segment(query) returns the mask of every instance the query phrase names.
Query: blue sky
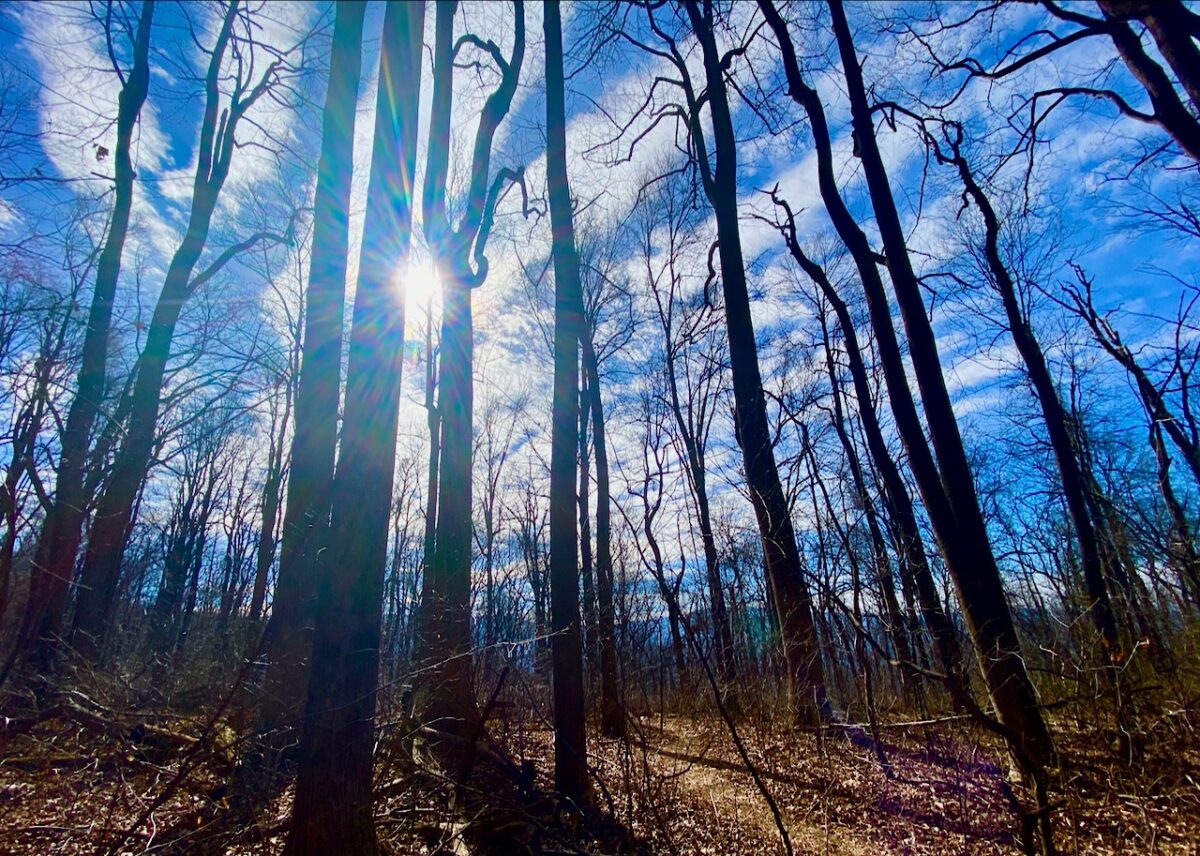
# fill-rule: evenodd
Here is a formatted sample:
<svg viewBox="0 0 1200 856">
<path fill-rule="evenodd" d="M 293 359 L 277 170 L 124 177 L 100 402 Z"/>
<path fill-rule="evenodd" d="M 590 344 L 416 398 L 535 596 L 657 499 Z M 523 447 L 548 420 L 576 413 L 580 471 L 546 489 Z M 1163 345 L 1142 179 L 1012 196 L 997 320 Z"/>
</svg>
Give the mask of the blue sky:
<svg viewBox="0 0 1200 856">
<path fill-rule="evenodd" d="M 1124 306 L 1118 325 L 1133 342 L 1152 342 L 1161 332 L 1152 317 L 1172 315 L 1182 289 L 1163 269 L 1191 283 L 1198 252 L 1193 241 L 1144 228 L 1121 211 L 1119 201 L 1137 197 L 1127 183 L 1107 182 L 1145 141 L 1162 139 L 1162 132 L 1117 116 L 1102 104 L 1064 104 L 1047 124 L 1032 178 L 1033 200 L 1055 254 L 1044 287 L 1052 292 L 1068 258 L 1077 260 L 1096 276 L 1098 298 L 1105 307 Z M 0 52 L 34 92 L 41 153 L 50 172 L 80 181 L 59 186 L 45 204 L 14 188 L 0 217 L 0 235 L 20 234 L 25 204 L 60 206 L 101 191 L 110 162 L 97 158 L 96 144 L 110 147 L 118 84 L 108 67 L 99 28 L 83 3 L 17 3 L 0 9 Z M 134 232 L 126 257 L 118 316 L 128 361 L 138 319 L 148 312 L 185 217 L 201 102 L 193 75 L 203 60 L 184 24 L 193 18 L 203 39 L 212 8 L 161 3 L 154 26 L 151 89 L 134 149 L 139 179 Z M 660 64 L 624 45 L 572 78 L 568 107 L 573 193 L 590 207 L 587 227 L 614 236 L 627 223 L 639 184 L 676 149 L 677 129 L 666 123 L 647 135 L 627 161 L 629 142 L 646 121 L 636 119 L 622 139 L 613 125 L 630 119 Z M 812 325 L 805 308 L 787 296 L 791 272 L 776 234 L 751 216 L 767 210 L 758 191 L 778 185 L 800 214 L 802 242 L 818 246 L 830 233 L 815 186 L 814 159 L 803 122 L 768 136 L 745 105 L 735 105 L 739 134 L 743 236 L 760 300 L 755 310 L 760 331 L 802 341 Z M 209 252 L 280 214 L 310 191 L 327 40 L 316 38 L 294 55 L 309 65 L 280 103 L 263 101 L 244 133 L 261 144 L 239 151 Z M 534 412 L 548 408 L 549 366 L 535 325 L 525 310 L 517 258 L 542 259 L 549 248 L 548 221 L 520 219 L 511 197 L 491 247 L 492 276 L 477 293 L 479 401 L 531 396 Z M 1033 413 L 1032 401 L 1019 383 L 1010 344 L 995 323 L 1001 309 L 984 288 L 940 296 L 934 309 L 943 362 L 972 446 L 1005 448 L 1017 429 L 1013 414 Z M 921 269 L 966 269 L 962 230 L 972 228 L 972 213 L 959 220 L 959 188 L 945 167 L 927 167 L 918 138 L 902 123 L 895 133 L 881 126 L 880 141 Z M 1146 100 L 1122 68 L 1106 73 L 1112 45 L 1093 39 L 992 87 L 974 83 L 951 111 L 980 142 L 972 151 L 989 165 L 1013 140 L 1007 117 L 1022 90 L 1101 74 L 1136 105 Z M 923 4 L 850 5 L 867 79 L 879 97 L 910 103 L 914 93 L 930 97 L 957 81 L 931 79 L 917 49 L 884 32 L 885 24 L 915 20 L 929 5 Z M 816 5 L 800 5 L 793 12 L 793 32 L 829 114 L 842 185 L 854 209 L 872 230 L 849 133 L 849 116 L 830 35 Z M 495 165 L 523 165 L 534 197 L 544 192 L 541 8 L 533 2 L 526 7 L 527 50 L 515 109 L 502 128 Z M 303 284 L 303 260 L 282 253 L 234 267 L 218 288 L 277 320 L 279 308 L 266 282 L 287 279 L 292 298 Z M 368 170 L 380 4 L 368 13 L 355 161 L 357 235 Z M 313 24 L 331 21 L 327 3 L 272 3 L 260 13 L 264 38 L 282 50 Z M 1048 23 L 1040 9 L 1025 6 L 1006 10 L 993 33 L 960 31 L 944 46 L 995 55 L 1001 44 Z M 489 90 L 460 70 L 456 88 L 452 187 L 461 187 L 475 112 Z M 465 4 L 458 22 L 511 49 L 512 10 L 506 3 Z M 1093 358 L 1105 394 L 1096 405 L 1123 414 L 1133 432 L 1142 422 L 1123 378 L 1102 359 Z M 740 81 L 751 87 L 750 69 L 769 85 L 781 78 L 774 47 L 762 37 L 734 65 Z M 1059 355 L 1081 343 L 1077 328 L 1044 300 L 1034 325 Z M 642 331 L 608 368 L 623 387 L 636 388 L 649 333 Z M 437 283 L 419 248 L 409 301 L 410 336 L 420 335 L 420 307 Z M 567 7 L 565 43 L 576 58 L 597 24 L 593 10 L 570 3 Z M 414 438 L 423 432 L 419 373 L 408 371 L 403 431 Z M 1018 157 L 997 173 L 993 188 L 1008 203 L 1018 203 L 1024 164 Z M 729 503 L 735 504 L 736 454 L 725 429 L 714 464 L 724 479 Z M 1167 194 L 1194 186 L 1194 167 L 1185 172 L 1153 177 L 1155 189 Z M 616 448 L 632 448 L 641 438 L 628 418 L 614 428 Z M 742 3 L 733 9 L 737 27 L 753 26 L 754 4 Z M 780 104 L 782 125 L 799 115 L 794 104 Z M 703 281 L 705 258 L 693 259 L 693 281 Z M 428 120 L 428 57 L 421 116 Z M 769 369 L 781 356 L 767 347 L 762 358 Z M 281 159 L 267 150 L 279 140 L 289 149 Z M 426 41 L 432 42 L 432 7 Z"/>
</svg>

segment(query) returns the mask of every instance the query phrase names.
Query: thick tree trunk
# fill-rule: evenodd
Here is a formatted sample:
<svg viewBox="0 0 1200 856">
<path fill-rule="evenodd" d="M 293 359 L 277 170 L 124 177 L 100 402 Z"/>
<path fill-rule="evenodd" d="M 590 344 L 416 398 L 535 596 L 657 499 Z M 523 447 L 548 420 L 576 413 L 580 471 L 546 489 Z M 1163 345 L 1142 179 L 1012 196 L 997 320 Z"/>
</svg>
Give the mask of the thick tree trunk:
<svg viewBox="0 0 1200 856">
<path fill-rule="evenodd" d="M 735 414 L 748 486 L 762 538 L 766 571 L 779 616 L 794 719 L 800 726 L 817 726 L 825 694 L 819 648 L 813 621 L 811 597 L 804 580 L 792 520 L 776 466 L 759 365 L 738 222 L 737 195 L 737 144 L 713 28 L 695 1 L 689 0 L 685 8 L 702 49 L 716 153 L 715 169 L 707 167 L 707 153 L 700 129 L 699 108 L 694 105 L 691 119 L 707 197 L 715 213 L 735 403 Z"/>
<path fill-rule="evenodd" d="M 337 436 L 355 118 L 361 68 L 362 27 L 367 3 L 354 0 L 337 4 L 316 186 L 311 260 L 305 306 L 303 349 L 295 406 L 294 429 L 276 587 L 264 644 L 267 667 L 257 728 L 279 746 L 286 743 L 303 710 L 311 639 L 312 608 L 320 575 L 320 555 L 328 536 Z"/>
<path fill-rule="evenodd" d="M 154 1 L 143 2 L 134 43 L 133 64 L 118 98 L 117 139 L 113 155 L 115 175 L 113 212 L 99 262 L 83 345 L 76 393 L 69 408 L 61 440 L 61 450 L 54 501 L 43 524 L 33 560 L 30 593 L 18 640 L 19 650 L 25 650 L 31 667 L 38 670 L 46 668 L 59 640 L 89 500 L 84 477 L 90 436 L 105 393 L 108 340 L 117 284 L 132 210 L 134 173 L 131 156 L 133 131 L 147 96 L 149 80 L 148 53 Z"/>
<path fill-rule="evenodd" d="M 547 123 L 547 180 L 553 237 L 552 250 L 555 278 L 554 383 L 550 493 L 550 569 L 556 788 L 577 802 L 587 799 L 590 789 L 587 761 L 583 660 L 575 522 L 573 507 L 576 449 L 585 455 L 575 435 L 577 425 L 586 427 L 586 416 L 579 415 L 579 347 L 583 326 L 583 305 L 579 258 L 576 249 L 567 165 L 565 102 L 561 22 L 559 4 L 550 0 L 543 4 L 546 51 Z M 581 513 L 586 510 L 586 499 L 579 500 Z M 581 470 L 581 483 L 587 471 Z"/>
<path fill-rule="evenodd" d="M 431 117 L 423 199 L 423 229 L 438 262 L 443 288 L 443 302 L 438 405 L 440 454 L 437 522 L 433 561 L 428 570 L 427 598 L 422 610 L 419 662 L 426 665 L 417 707 L 424 722 L 451 738 L 459 750 L 469 750 L 478 734 L 478 718 L 471 677 L 471 618 L 473 354 L 471 291 L 487 279 L 486 246 L 499 193 L 506 181 L 519 180 L 516 173 L 501 171 L 492 179 L 490 165 L 496 130 L 511 107 L 525 53 L 524 4 L 516 0 L 513 51 L 508 60 L 497 57 L 502 79 L 483 105 L 474 141 L 469 187 L 457 228 L 452 228 L 447 217 L 446 192 L 449 165 L 455 48 L 453 41 L 456 0 L 438 0 L 436 16 Z"/>
<path fill-rule="evenodd" d="M 1147 52 L 1140 36 L 1127 21 L 1132 17 L 1144 18 L 1159 48 L 1193 101 L 1200 92 L 1200 65 L 1197 61 L 1198 54 L 1186 21 L 1180 13 L 1189 11 L 1177 0 L 1156 0 L 1151 4 L 1138 5 L 1112 0 L 1097 0 L 1107 22 L 1107 32 L 1130 72 L 1143 87 L 1150 102 L 1155 122 L 1170 134 L 1190 157 L 1200 160 L 1200 123 L 1179 96 L 1169 75 Z"/>
<path fill-rule="evenodd" d="M 424 14 L 423 3 L 390 3 L 385 11 L 372 161 L 359 276 L 349 349 L 344 426 L 333 494 L 328 559 L 318 585 L 313 653 L 291 831 L 285 852 L 291 856 L 337 852 L 368 855 L 379 852 L 373 825 L 371 796 L 375 706 L 380 662 L 381 619 L 404 351 L 404 298 L 397 286 L 408 259 L 411 229 Z"/>
<path fill-rule="evenodd" d="M 471 671 L 471 628 L 470 575 L 472 544 L 472 487 L 473 333 L 470 285 L 446 268 L 442 272 L 444 294 L 439 377 L 440 459 L 437 520 L 434 561 L 429 570 L 430 579 L 429 624 L 423 640 L 436 667 L 432 671 L 432 695 L 425 720 L 439 730 L 460 738 L 468 737 L 476 716 Z"/>
<path fill-rule="evenodd" d="M 1200 111 L 1200 50 L 1194 41 L 1200 34 L 1200 18 L 1180 0 L 1154 0 L 1122 3 L 1111 0 L 1102 0 L 1101 7 L 1107 14 L 1120 15 L 1122 5 L 1134 12 L 1146 25 L 1163 57 L 1168 63 L 1191 100 L 1193 111 Z"/>
</svg>

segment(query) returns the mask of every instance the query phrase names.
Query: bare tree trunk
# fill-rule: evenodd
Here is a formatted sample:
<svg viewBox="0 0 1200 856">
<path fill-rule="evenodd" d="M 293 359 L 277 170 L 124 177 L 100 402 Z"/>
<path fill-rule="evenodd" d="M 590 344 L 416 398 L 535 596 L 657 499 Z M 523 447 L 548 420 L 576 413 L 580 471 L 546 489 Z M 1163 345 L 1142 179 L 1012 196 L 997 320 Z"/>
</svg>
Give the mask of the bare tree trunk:
<svg viewBox="0 0 1200 856">
<path fill-rule="evenodd" d="M 429 433 L 429 448 L 422 564 L 421 595 L 416 633 L 414 652 L 423 650 L 420 638 L 423 632 L 420 628 L 427 612 L 426 605 L 431 602 L 432 566 L 435 557 L 440 451 L 440 427 L 439 410 L 435 398 L 437 390 L 437 371 L 435 355 L 431 299 L 426 315 L 427 321 L 425 345 L 425 400 L 426 420 Z"/>
<path fill-rule="evenodd" d="M 625 733 L 625 721 L 619 686 L 614 618 L 614 588 L 611 543 L 611 511 L 610 480 L 606 431 L 597 357 L 590 336 L 585 333 L 581 341 L 584 369 L 588 378 L 596 463 L 596 587 L 598 606 L 598 637 L 601 677 L 601 732 L 608 737 L 622 737 Z"/>
<path fill-rule="evenodd" d="M 590 395 L 589 382 L 586 371 L 577 372 L 578 384 L 578 469 L 579 473 L 577 498 L 579 530 L 579 567 L 582 593 L 585 658 L 590 667 L 595 665 L 598 653 L 596 589 L 592 548 L 592 533 L 590 515 L 590 455 L 588 433 L 590 410 Z M 581 324 L 581 338 L 587 335 L 587 324 L 585 320 Z"/>
<path fill-rule="evenodd" d="M 1200 50 L 1194 41 L 1200 34 L 1200 18 L 1180 0 L 1155 0 L 1151 2 L 1114 2 L 1110 0 L 1101 0 L 1100 5 L 1105 14 L 1118 18 L 1125 9 L 1145 23 L 1161 54 L 1167 61 L 1192 103 L 1193 110 L 1200 110 Z"/>
<path fill-rule="evenodd" d="M 987 196 L 976 180 L 960 147 L 961 132 L 956 128 L 949 132 L 957 135 L 950 140 L 951 154 L 948 158 L 937 148 L 940 158 L 956 167 L 967 193 L 980 211 L 985 225 L 985 256 L 994 284 L 1000 295 L 1012 337 L 1038 399 L 1059 473 L 1064 496 L 1077 538 L 1084 581 L 1091 602 L 1089 611 L 1109 656 L 1120 651 L 1118 630 L 1104 576 L 1097 535 L 1087 508 L 1086 486 L 1080 469 L 1077 452 L 1072 443 L 1066 412 L 1059 397 L 1043 351 L 1022 310 L 1014 281 L 1000 253 L 1000 221 Z"/>
<path fill-rule="evenodd" d="M 267 468 L 267 475 L 263 489 L 261 523 L 255 558 L 255 573 L 249 609 L 249 615 L 252 625 L 257 624 L 263 613 L 270 570 L 274 562 L 277 544 L 276 538 L 282 494 L 282 484 L 285 471 L 285 455 L 284 448 L 292 403 L 292 379 L 289 377 L 285 398 L 285 406 L 276 426 L 273 422 Z"/>
<path fill-rule="evenodd" d="M 473 726 L 475 716 L 471 666 L 470 570 L 472 546 L 472 483 L 473 335 L 470 285 L 443 270 L 444 291 L 439 380 L 439 404 L 441 449 L 434 561 L 429 570 L 431 602 L 427 605 L 436 624 L 425 640 L 431 646 L 430 655 L 440 662 L 435 672 L 437 682 L 427 720 L 441 730 L 463 738 Z"/>
<path fill-rule="evenodd" d="M 835 228 L 852 256 L 862 281 L 882 361 L 892 409 L 910 457 L 910 465 L 926 499 L 940 539 L 950 528 L 949 511 L 903 370 L 903 362 L 874 252 L 846 205 L 836 185 L 830 134 L 819 95 L 802 79 L 787 26 L 769 1 L 758 3 L 780 44 L 791 96 L 807 111 L 817 152 L 819 189 Z M 798 243 L 790 207 L 776 197 L 789 218 L 784 233 L 792 256 L 819 288 L 834 309 L 845 342 L 848 363 L 869 451 L 883 482 L 885 498 L 892 509 L 893 521 L 902 539 L 900 549 L 913 575 L 923 616 L 931 631 L 946 675 L 946 686 L 959 707 L 972 708 L 956 630 L 941 604 L 921 538 L 912 499 L 882 433 L 861 348 L 849 310 L 820 267 L 805 256 Z"/>
<path fill-rule="evenodd" d="M 1130 3 L 1117 0 L 1097 0 L 1106 22 L 1101 26 L 1108 34 L 1129 70 L 1143 87 L 1150 101 L 1154 121 L 1169 133 L 1192 159 L 1200 160 L 1200 122 L 1179 96 L 1169 75 L 1147 52 L 1140 36 L 1129 24 L 1131 17 L 1144 20 L 1162 54 L 1183 85 L 1195 107 L 1200 96 L 1200 56 L 1193 40 L 1197 30 L 1193 20 L 1195 16 L 1178 0 L 1156 0 L 1152 3 Z"/>
<path fill-rule="evenodd" d="M 404 348 L 404 303 L 395 286 L 405 270 L 410 245 L 424 13 L 424 3 L 390 3 L 385 11 L 372 161 L 359 277 L 349 349 L 344 426 L 333 494 L 328 556 L 318 584 L 314 642 L 292 824 L 285 852 L 291 856 L 332 852 L 370 855 L 379 851 L 373 823 L 371 795 L 375 707 L 379 673 L 384 577 L 393 489 Z"/>
<path fill-rule="evenodd" d="M 279 746 L 290 742 L 304 705 L 311 637 L 312 609 L 321 572 L 319 555 L 327 540 L 335 464 L 342 353 L 355 116 L 361 72 L 361 48 L 365 1 L 337 3 L 315 196 L 312 249 L 305 305 L 303 349 L 296 397 L 290 468 L 282 529 L 278 575 L 263 647 L 267 666 L 257 728 Z"/>
<path fill-rule="evenodd" d="M 738 432 L 748 486 L 762 538 L 766 570 L 779 616 L 794 718 L 798 725 L 809 727 L 819 724 L 825 693 L 819 648 L 813 621 L 811 596 L 804 580 L 792 520 L 776 466 L 759 365 L 738 222 L 737 195 L 737 145 L 720 58 L 711 20 L 694 0 L 684 5 L 702 50 L 716 154 L 715 167 L 709 165 L 696 98 L 690 97 L 691 123 L 705 191 L 715 213 Z"/>
<path fill-rule="evenodd" d="M 547 180 L 553 237 L 552 252 L 555 276 L 554 385 L 550 501 L 550 565 L 556 788 L 577 802 L 586 800 L 590 791 L 587 756 L 583 662 L 575 520 L 572 512 L 576 450 L 586 459 L 586 450 L 575 440 L 576 425 L 586 428 L 586 415 L 580 415 L 579 347 L 583 324 L 583 300 L 567 169 L 566 126 L 561 22 L 559 4 L 551 1 L 542 4 L 546 52 L 547 126 Z M 586 510 L 586 499 L 580 497 L 580 510 Z M 581 465 L 581 482 L 587 476 Z"/>
<path fill-rule="evenodd" d="M 1189 593 L 1194 602 L 1200 603 L 1200 559 L 1195 548 L 1194 538 L 1187 514 L 1171 483 L 1170 474 L 1171 461 L 1162 434 L 1161 426 L 1156 422 L 1151 422 L 1150 441 L 1155 455 L 1159 489 L 1171 520 L 1167 538 L 1166 553 L 1168 564 L 1179 578 L 1183 589 Z"/>
<path fill-rule="evenodd" d="M 848 464 L 854 489 L 866 517 L 872 546 L 872 556 L 876 578 L 887 617 L 889 634 L 898 658 L 904 663 L 912 663 L 913 657 L 905 630 L 905 624 L 900 608 L 883 534 L 873 508 L 874 504 L 867 485 L 861 462 L 848 430 L 842 400 L 841 381 L 836 370 L 829 331 L 824 312 L 818 311 L 824 342 L 826 371 L 830 382 L 833 407 L 832 422 Z M 873 407 L 869 400 L 866 407 Z M 915 676 L 910 668 L 909 674 Z"/>
<path fill-rule="evenodd" d="M 236 255 L 269 237 L 281 241 L 283 237 L 262 232 L 225 250 L 209 267 L 193 278 L 193 272 L 204 249 L 219 196 L 229 171 L 236 146 L 236 127 L 245 114 L 273 83 L 279 66 L 272 64 L 253 87 L 239 79 L 231 103 L 222 110 L 220 84 L 223 59 L 231 41 L 234 22 L 240 13 L 237 0 L 229 4 L 211 56 L 206 77 L 206 103 L 201 128 L 190 216 L 184 237 L 169 266 L 137 364 L 126 434 L 116 457 L 110 481 L 99 501 L 80 575 L 80 588 L 70 642 L 85 660 L 94 660 L 98 655 L 107 632 L 112 605 L 116 595 L 123 552 L 133 519 L 135 504 L 147 474 L 154 445 L 165 371 L 178 318 L 187 299 Z"/>
<path fill-rule="evenodd" d="M 433 71 L 433 92 L 423 200 L 423 229 L 438 262 L 443 288 L 438 407 L 440 451 L 437 523 L 433 561 L 428 570 L 428 597 L 422 609 L 419 662 L 432 666 L 424 673 L 419 716 L 458 743 L 457 750 L 467 750 L 477 735 L 478 715 L 472 686 L 470 593 L 472 521 L 473 334 L 471 292 L 486 280 L 488 265 L 485 252 L 499 195 L 510 183 L 523 180 L 519 174 L 502 169 L 492 178 L 490 166 L 496 131 L 512 105 L 525 49 L 524 5 L 516 1 L 513 53 L 506 60 L 496 51 L 493 55 L 502 79 L 484 103 L 474 141 L 469 187 L 457 227 L 452 227 L 447 216 L 446 194 L 449 163 L 455 53 L 453 34 L 456 0 L 441 0 L 437 3 Z"/>
<path fill-rule="evenodd" d="M 83 346 L 76 393 L 69 409 L 60 442 L 61 448 L 54 502 L 44 521 L 35 552 L 29 597 L 18 638 L 18 650 L 25 650 L 32 669 L 46 669 L 59 640 L 89 499 L 85 483 L 85 470 L 90 436 L 105 392 L 108 341 L 115 295 L 132 208 L 134 173 L 131 156 L 132 134 L 148 93 L 150 32 L 155 3 L 148 0 L 143 3 L 134 40 L 133 64 L 118 97 L 117 140 L 113 154 L 115 175 L 113 209 L 103 251 L 100 257 Z"/>
<path fill-rule="evenodd" d="M 680 395 L 673 344 L 668 342 L 666 346 L 666 372 L 671 410 L 684 447 L 689 477 L 689 485 L 696 503 L 697 517 L 705 560 L 706 581 L 709 593 L 713 630 L 714 647 L 717 655 L 718 672 L 727 704 L 736 710 L 736 670 L 734 662 L 732 633 L 721 582 L 719 563 L 712 526 L 703 435 L 707 430 L 688 417 L 695 411 L 689 402 L 689 416 L 685 415 Z M 665 333 L 670 337 L 670 322 L 664 318 Z"/>
<path fill-rule="evenodd" d="M 858 147 L 902 318 L 941 477 L 927 467 L 916 473 L 950 567 L 971 635 L 979 652 L 985 679 L 1003 725 L 1010 731 L 1014 753 L 1027 774 L 1040 778 L 1042 768 L 1053 763 L 1056 754 L 1021 653 L 1018 639 L 976 492 L 969 464 L 940 365 L 936 342 L 916 277 L 912 270 L 904 235 L 875 136 L 871 111 L 850 29 L 840 0 L 830 0 L 833 28 L 840 51 Z M 908 388 L 898 349 L 883 355 L 894 410 L 901 387 Z M 925 444 L 915 411 L 897 417 L 897 424 L 910 451 Z M 868 295 L 877 334 L 892 323 L 886 301 L 878 291 Z"/>
</svg>

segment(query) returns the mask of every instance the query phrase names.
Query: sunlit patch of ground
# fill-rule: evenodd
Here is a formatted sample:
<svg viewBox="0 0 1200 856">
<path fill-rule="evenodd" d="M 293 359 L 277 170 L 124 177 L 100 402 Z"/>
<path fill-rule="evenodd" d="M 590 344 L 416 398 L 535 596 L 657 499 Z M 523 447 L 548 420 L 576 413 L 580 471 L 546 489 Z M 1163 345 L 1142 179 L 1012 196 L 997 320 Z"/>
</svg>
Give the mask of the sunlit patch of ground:
<svg viewBox="0 0 1200 856">
<path fill-rule="evenodd" d="M 552 736 L 544 722 L 507 723 L 493 732 L 509 756 L 533 774 L 524 790 L 504 786 L 495 767 L 482 766 L 474 783 L 451 800 L 452 788 L 426 771 L 407 769 L 383 752 L 377 779 L 376 817 L 380 838 L 392 853 L 512 853 L 535 852 L 724 854 L 783 852 L 775 820 L 719 720 L 653 716 L 633 719 L 629 741 L 591 739 L 591 761 L 597 777 L 596 811 L 581 811 L 550 794 Z M 74 706 L 35 723 L 12 723 L 0 741 L 0 853 L 189 853 L 277 854 L 286 834 L 291 794 L 285 790 L 260 811 L 253 824 L 220 828 L 233 758 L 223 730 L 200 717 L 86 711 Z M 836 854 L 986 854 L 1019 852 L 1004 755 L 997 746 L 958 725 L 883 730 L 884 752 L 893 770 L 890 778 L 880 766 L 868 735 L 858 729 L 831 729 L 822 737 L 744 723 L 739 728 L 749 756 L 776 802 L 796 853 Z M 1069 760 L 1055 815 L 1059 847 L 1066 853 L 1200 853 L 1200 750 L 1170 742 L 1172 733 L 1148 736 L 1146 755 L 1133 765 L 1120 761 L 1100 739 L 1076 737 L 1060 726 L 1060 745 Z"/>
</svg>

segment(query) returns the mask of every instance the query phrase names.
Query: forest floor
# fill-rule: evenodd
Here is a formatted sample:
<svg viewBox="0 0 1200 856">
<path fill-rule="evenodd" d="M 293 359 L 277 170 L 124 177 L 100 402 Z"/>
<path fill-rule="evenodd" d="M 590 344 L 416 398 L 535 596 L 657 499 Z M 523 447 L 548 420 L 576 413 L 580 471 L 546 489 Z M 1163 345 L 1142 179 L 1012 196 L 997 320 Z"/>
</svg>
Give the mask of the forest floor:
<svg viewBox="0 0 1200 856">
<path fill-rule="evenodd" d="M 597 782 L 595 810 L 581 814 L 549 793 L 552 736 L 545 723 L 506 717 L 492 725 L 494 756 L 512 758 L 531 778 L 519 790 L 492 785 L 483 763 L 472 788 L 453 790 L 437 777 L 410 768 L 383 744 L 377 778 L 376 816 L 380 837 L 392 853 L 590 853 L 751 854 L 784 852 L 774 816 L 720 719 L 662 715 L 634 717 L 628 740 L 594 740 L 590 748 Z M 236 749 L 233 728 L 210 714 L 184 717 L 164 711 L 118 711 L 77 692 L 39 718 L 6 720 L 0 735 L 0 853 L 278 853 L 286 832 L 291 793 L 283 791 L 251 823 L 224 826 Z M 954 722 L 882 729 L 883 766 L 869 734 L 857 727 L 828 729 L 820 736 L 744 723 L 739 730 L 746 753 L 775 802 L 796 854 L 975 854 L 1020 852 L 1004 754 L 992 742 Z M 1056 723 L 1068 771 L 1055 792 L 1057 843 L 1065 853 L 1200 854 L 1200 742 L 1179 740 L 1179 712 L 1167 712 L 1148 725 L 1162 731 L 1135 765 L 1119 762 L 1101 734 L 1091 739 Z"/>
</svg>

